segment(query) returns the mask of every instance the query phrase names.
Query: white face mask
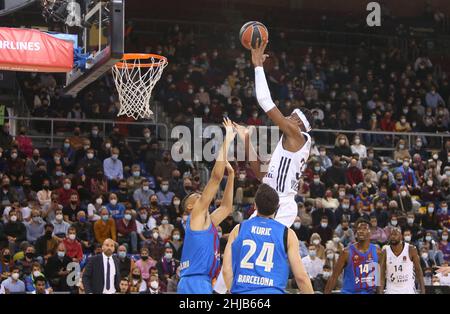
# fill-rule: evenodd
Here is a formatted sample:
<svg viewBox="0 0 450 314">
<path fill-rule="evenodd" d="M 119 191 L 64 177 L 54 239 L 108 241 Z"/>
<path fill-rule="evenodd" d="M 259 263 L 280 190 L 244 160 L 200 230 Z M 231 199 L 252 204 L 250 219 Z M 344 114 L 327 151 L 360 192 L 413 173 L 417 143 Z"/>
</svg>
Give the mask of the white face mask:
<svg viewBox="0 0 450 314">
<path fill-rule="evenodd" d="M 448 235 L 442 235 L 442 240 L 447 241 L 448 239 Z"/>
<path fill-rule="evenodd" d="M 88 159 L 93 159 L 94 155 L 93 153 L 88 153 L 87 156 Z"/>
<path fill-rule="evenodd" d="M 334 259 L 334 253 L 329 253 L 331 254 L 327 254 L 327 258 L 330 259 Z"/>
<path fill-rule="evenodd" d="M 327 228 L 328 224 L 326 223 L 321 223 L 321 227 L 323 228 Z"/>
<path fill-rule="evenodd" d="M 299 229 L 301 227 L 301 223 L 299 222 L 294 222 L 294 224 L 293 224 L 295 229 Z"/>
<path fill-rule="evenodd" d="M 150 285 L 153 290 L 157 290 L 159 287 L 159 283 L 156 281 L 151 281 Z"/>
<path fill-rule="evenodd" d="M 400 193 L 402 197 L 406 197 L 407 193 L 406 191 L 401 191 Z"/>
<path fill-rule="evenodd" d="M 102 202 L 102 198 L 97 198 L 96 200 L 96 204 L 99 205 L 101 205 L 103 201 Z"/>
<path fill-rule="evenodd" d="M 405 236 L 404 239 L 406 242 L 410 242 L 411 240 L 411 236 Z"/>
<path fill-rule="evenodd" d="M 177 241 L 180 240 L 180 235 L 179 234 L 175 234 L 174 236 L 173 234 L 173 240 Z"/>
<path fill-rule="evenodd" d="M 10 221 L 15 222 L 17 221 L 17 217 L 18 216 L 14 215 L 10 217 Z"/>
<path fill-rule="evenodd" d="M 425 238 L 427 242 L 428 240 L 428 242 L 432 240 L 432 237 L 431 236 L 426 236 Z"/>
<path fill-rule="evenodd" d="M 414 222 L 414 218 L 407 218 L 408 225 L 409 224 L 413 224 Z"/>
<path fill-rule="evenodd" d="M 324 279 L 328 279 L 331 275 L 331 272 L 323 272 L 322 275 Z"/>
<path fill-rule="evenodd" d="M 396 226 L 398 222 L 396 221 L 398 220 L 391 220 L 391 224 L 394 226 Z"/>
<path fill-rule="evenodd" d="M 180 200 L 174 200 L 173 204 L 176 206 L 179 206 L 180 204 Z"/>
<path fill-rule="evenodd" d="M 64 185 L 64 189 L 69 190 L 71 188 L 71 184 L 69 183 L 65 184 Z"/>
<path fill-rule="evenodd" d="M 311 257 L 315 257 L 316 255 L 316 251 L 315 250 L 311 250 L 310 249 L 309 254 Z"/>
<path fill-rule="evenodd" d="M 425 252 L 421 254 L 421 256 L 423 259 L 427 259 L 428 257 L 428 253 Z"/>
<path fill-rule="evenodd" d="M 71 234 L 67 237 L 71 240 L 75 240 L 76 236 L 75 234 Z"/>
<path fill-rule="evenodd" d="M 319 245 L 320 244 L 320 240 L 318 239 L 316 239 L 312 241 L 314 245 Z"/>
<path fill-rule="evenodd" d="M 165 259 L 170 260 L 172 259 L 173 254 L 171 253 L 165 253 Z"/>
<path fill-rule="evenodd" d="M 12 279 L 17 280 L 19 279 L 19 273 L 14 273 L 11 275 Z"/>
<path fill-rule="evenodd" d="M 168 224 L 168 220 L 166 219 L 165 219 L 160 222 L 164 225 Z"/>
<path fill-rule="evenodd" d="M 57 221 L 61 221 L 63 219 L 63 215 L 61 214 L 57 214 L 55 217 Z"/>
<path fill-rule="evenodd" d="M 115 206 L 117 204 L 117 200 L 115 199 L 111 199 L 110 202 L 111 205 Z"/>
<path fill-rule="evenodd" d="M 148 191 L 149 190 L 149 186 L 145 185 L 144 187 L 143 185 L 143 191 Z"/>
<path fill-rule="evenodd" d="M 153 237 L 156 241 L 157 238 L 158 240 L 159 234 L 155 232 L 154 234 L 153 232 Z"/>
<path fill-rule="evenodd" d="M 33 277 L 35 277 L 35 278 L 40 276 L 42 274 L 38 271 L 34 271 L 33 273 Z"/>
<path fill-rule="evenodd" d="M 111 147 L 111 143 L 106 143 L 105 146 L 105 148 L 110 149 Z"/>
<path fill-rule="evenodd" d="M 340 238 L 338 237 L 333 237 L 333 242 L 337 243 L 340 242 Z"/>
</svg>

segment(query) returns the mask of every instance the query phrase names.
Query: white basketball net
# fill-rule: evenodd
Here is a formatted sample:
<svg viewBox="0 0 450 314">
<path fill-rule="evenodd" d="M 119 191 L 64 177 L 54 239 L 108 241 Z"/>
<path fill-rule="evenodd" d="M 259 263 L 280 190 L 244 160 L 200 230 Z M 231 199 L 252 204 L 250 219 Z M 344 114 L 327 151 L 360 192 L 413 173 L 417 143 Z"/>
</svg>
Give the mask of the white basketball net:
<svg viewBox="0 0 450 314">
<path fill-rule="evenodd" d="M 112 70 L 112 73 L 119 96 L 120 108 L 118 116 L 123 115 L 136 119 L 141 118 L 146 119 L 150 118 L 153 113 L 150 107 L 150 99 L 153 88 L 160 78 L 164 69 L 168 64 L 165 58 L 161 59 L 152 57 L 148 59 L 133 59 L 121 62 L 122 66 L 115 65 Z M 141 67 L 141 61 L 146 64 L 153 64 L 149 67 Z"/>
</svg>

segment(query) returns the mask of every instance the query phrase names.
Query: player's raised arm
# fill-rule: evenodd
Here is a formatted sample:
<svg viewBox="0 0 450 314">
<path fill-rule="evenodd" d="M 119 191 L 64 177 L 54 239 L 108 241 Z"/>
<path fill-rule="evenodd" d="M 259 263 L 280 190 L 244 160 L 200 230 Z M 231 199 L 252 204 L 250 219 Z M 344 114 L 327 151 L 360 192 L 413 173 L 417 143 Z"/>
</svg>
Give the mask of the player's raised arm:
<svg viewBox="0 0 450 314">
<path fill-rule="evenodd" d="M 261 162 L 257 153 L 251 142 L 250 138 L 253 130 L 255 129 L 253 125 L 247 128 L 238 124 L 233 122 L 234 129 L 235 129 L 240 139 L 244 142 L 245 152 L 245 157 L 249 162 L 251 168 L 254 173 L 259 180 L 262 180 L 266 173 L 261 171 Z"/>
<path fill-rule="evenodd" d="M 344 249 L 343 253 L 339 256 L 338 260 L 335 265 L 331 276 L 327 282 L 324 292 L 326 294 L 330 294 L 332 291 L 336 286 L 337 281 L 345 266 L 348 258 L 348 253 L 349 255 L 348 249 Z"/>
<path fill-rule="evenodd" d="M 199 217 L 206 220 L 206 213 L 208 212 L 209 206 L 211 202 L 216 194 L 223 176 L 227 161 L 226 157 L 228 153 L 229 146 L 233 141 L 236 134 L 234 133 L 232 123 L 228 118 L 224 118 L 224 122 L 223 124 L 226 130 L 226 133 L 224 141 L 218 153 L 215 164 L 212 171 L 210 180 L 209 180 L 199 198 L 194 204 L 191 214 L 192 223 L 196 224 Z M 204 224 L 204 221 L 200 222 Z"/>
<path fill-rule="evenodd" d="M 211 215 L 212 223 L 216 226 L 220 225 L 221 222 L 232 213 L 233 209 L 233 197 L 234 185 L 235 173 L 233 168 L 227 160 L 226 167 L 228 175 L 227 182 L 222 200 L 220 205 Z"/>
<path fill-rule="evenodd" d="M 239 228 L 240 225 L 236 225 L 230 234 L 229 237 L 224 253 L 223 262 L 223 275 L 227 291 L 230 291 L 233 279 L 232 255 L 232 245 L 234 241 L 237 236 Z"/>
<path fill-rule="evenodd" d="M 297 237 L 295 233 L 292 229 L 288 229 L 288 239 L 287 243 L 288 247 L 288 258 L 290 265 L 292 271 L 298 287 L 302 294 L 315 294 L 309 277 L 304 266 L 300 257 L 299 248 L 299 242 Z"/>
<path fill-rule="evenodd" d="M 276 106 L 271 97 L 270 91 L 267 82 L 263 67 L 264 62 L 268 56 L 264 52 L 267 45 L 268 41 L 262 43 L 259 41 L 256 49 L 251 48 L 252 61 L 255 68 L 255 87 L 257 100 L 260 106 L 267 114 L 272 121 L 288 136 L 295 136 L 298 132 L 298 125 L 293 121 L 285 117 Z"/>
<path fill-rule="evenodd" d="M 382 250 L 381 254 L 379 254 L 379 265 L 380 273 L 379 280 L 379 284 L 377 288 L 377 293 L 379 294 L 383 294 L 384 292 L 385 285 L 386 279 L 386 250 Z"/>
<path fill-rule="evenodd" d="M 426 293 L 425 288 L 425 286 L 423 274 L 420 262 L 420 259 L 417 250 L 418 249 L 414 246 L 410 245 L 409 249 L 409 253 L 414 265 L 414 270 L 416 278 L 418 281 L 420 290 L 420 294 L 424 294 Z"/>
</svg>

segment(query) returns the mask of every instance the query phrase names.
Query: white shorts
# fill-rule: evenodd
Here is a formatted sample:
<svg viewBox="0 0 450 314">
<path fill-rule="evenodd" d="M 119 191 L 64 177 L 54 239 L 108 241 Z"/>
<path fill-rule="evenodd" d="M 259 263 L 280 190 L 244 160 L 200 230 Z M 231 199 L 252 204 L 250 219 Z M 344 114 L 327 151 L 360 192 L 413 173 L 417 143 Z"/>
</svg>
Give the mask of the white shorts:
<svg viewBox="0 0 450 314">
<path fill-rule="evenodd" d="M 295 201 L 294 197 L 281 197 L 279 201 L 279 207 L 276 215 L 274 219 L 289 228 L 292 226 L 298 214 L 298 206 L 296 202 Z M 250 218 L 252 218 L 256 216 L 257 212 L 256 210 L 251 216 Z"/>
</svg>

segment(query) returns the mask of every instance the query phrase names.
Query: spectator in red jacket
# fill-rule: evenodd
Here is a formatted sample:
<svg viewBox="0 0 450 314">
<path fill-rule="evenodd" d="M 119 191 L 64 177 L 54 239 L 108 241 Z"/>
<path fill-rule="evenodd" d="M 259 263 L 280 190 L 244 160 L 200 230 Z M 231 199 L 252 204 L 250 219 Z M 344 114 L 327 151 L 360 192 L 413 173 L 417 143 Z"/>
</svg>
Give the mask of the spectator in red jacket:
<svg viewBox="0 0 450 314">
<path fill-rule="evenodd" d="M 125 244 L 129 246 L 131 245 L 131 250 L 132 254 L 137 254 L 137 246 L 138 242 L 136 222 L 132 215 L 132 210 L 128 208 L 125 210 L 123 218 L 116 221 L 117 236 L 119 244 Z"/>
<path fill-rule="evenodd" d="M 71 179 L 67 178 L 66 177 L 63 181 L 63 187 L 58 189 L 57 193 L 59 197 L 59 203 L 65 207 L 69 206 L 70 202 L 70 198 L 72 194 L 76 194 L 79 200 L 79 197 L 78 192 L 74 189 L 72 189 L 71 183 Z"/>
<path fill-rule="evenodd" d="M 66 249 L 66 255 L 71 258 L 73 262 L 79 262 L 82 260 L 83 256 L 82 248 L 81 244 L 76 238 L 76 228 L 72 226 L 68 228 L 67 236 L 63 241 L 64 244 Z"/>
<path fill-rule="evenodd" d="M 382 131 L 393 132 L 395 127 L 395 121 L 392 120 L 392 115 L 390 112 L 386 112 L 383 119 L 381 120 L 380 124 Z"/>
<path fill-rule="evenodd" d="M 352 159 L 349 167 L 346 171 L 346 177 L 348 184 L 349 184 L 353 187 L 364 181 L 363 176 L 361 169 L 360 170 L 357 166 L 357 161 L 356 159 Z"/>
<path fill-rule="evenodd" d="M 26 131 L 25 127 L 21 127 L 19 132 L 19 136 L 16 137 L 16 139 L 18 146 L 19 151 L 26 155 L 27 158 L 32 158 L 33 145 L 32 140 L 31 138 L 26 135 Z"/>
</svg>

